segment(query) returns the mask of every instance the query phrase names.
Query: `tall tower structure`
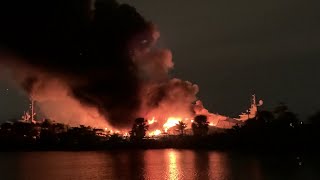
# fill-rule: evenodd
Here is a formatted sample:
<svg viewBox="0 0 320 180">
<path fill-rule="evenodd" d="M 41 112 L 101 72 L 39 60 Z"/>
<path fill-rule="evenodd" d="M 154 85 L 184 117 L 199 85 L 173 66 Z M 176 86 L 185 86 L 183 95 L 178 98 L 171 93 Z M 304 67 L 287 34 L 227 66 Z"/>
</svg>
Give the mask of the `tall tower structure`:
<svg viewBox="0 0 320 180">
<path fill-rule="evenodd" d="M 35 118 L 34 118 L 36 114 L 35 112 L 34 105 L 34 101 L 31 97 L 30 99 L 30 103 L 31 101 L 30 106 L 30 112 L 31 110 L 30 115 L 31 115 L 30 119 L 31 123 L 34 123 L 35 122 Z"/>
</svg>

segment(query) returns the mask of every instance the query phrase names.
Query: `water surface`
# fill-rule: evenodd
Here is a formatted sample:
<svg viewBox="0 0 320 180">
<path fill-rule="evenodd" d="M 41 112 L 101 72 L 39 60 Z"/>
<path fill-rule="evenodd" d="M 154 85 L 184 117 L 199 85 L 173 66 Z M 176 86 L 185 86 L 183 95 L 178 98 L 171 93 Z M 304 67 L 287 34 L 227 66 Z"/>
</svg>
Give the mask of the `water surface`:
<svg viewBox="0 0 320 180">
<path fill-rule="evenodd" d="M 173 149 L 166 149 L 164 150 L 109 151 L 89 152 L 20 152 L 0 153 L 0 179 L 3 180 L 97 180 L 114 179 L 148 179 L 152 180 L 159 179 L 196 179 L 207 180 L 211 179 L 224 180 L 233 179 L 248 180 L 252 179 L 256 180 L 273 179 L 320 179 L 319 171 L 317 158 L 307 159 L 296 156 L 262 156 L 246 155 L 239 153 L 233 153 L 210 151 L 177 150 Z"/>
</svg>

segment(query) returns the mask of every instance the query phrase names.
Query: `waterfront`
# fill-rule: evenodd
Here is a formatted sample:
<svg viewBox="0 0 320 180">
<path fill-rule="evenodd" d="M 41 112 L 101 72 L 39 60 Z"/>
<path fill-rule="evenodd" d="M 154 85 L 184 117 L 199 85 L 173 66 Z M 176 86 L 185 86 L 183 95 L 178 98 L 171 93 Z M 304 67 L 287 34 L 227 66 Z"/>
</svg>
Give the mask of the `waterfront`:
<svg viewBox="0 0 320 180">
<path fill-rule="evenodd" d="M 165 149 L 161 150 L 140 150 L 102 151 L 80 152 L 4 152 L 0 153 L 0 175 L 1 179 L 10 180 L 75 180 L 126 179 L 199 179 L 203 180 L 215 179 L 219 180 L 236 179 L 256 180 L 265 179 L 320 179 L 320 173 L 316 170 L 317 164 L 317 158 L 305 158 L 298 156 L 277 156 L 271 155 L 265 156 L 251 155 L 240 153 L 232 153 L 212 151 L 177 150 L 173 149 Z"/>
</svg>

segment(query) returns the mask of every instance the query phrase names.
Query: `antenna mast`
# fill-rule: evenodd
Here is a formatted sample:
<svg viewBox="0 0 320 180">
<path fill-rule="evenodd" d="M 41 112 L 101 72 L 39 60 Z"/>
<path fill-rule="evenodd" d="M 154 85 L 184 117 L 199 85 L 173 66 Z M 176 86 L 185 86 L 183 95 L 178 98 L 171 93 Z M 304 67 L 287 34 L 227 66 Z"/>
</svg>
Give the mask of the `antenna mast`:
<svg viewBox="0 0 320 180">
<path fill-rule="evenodd" d="M 31 96 L 30 100 L 31 102 L 30 106 L 31 114 L 31 123 L 35 122 L 34 121 L 35 112 L 34 111 L 34 101 Z"/>
</svg>

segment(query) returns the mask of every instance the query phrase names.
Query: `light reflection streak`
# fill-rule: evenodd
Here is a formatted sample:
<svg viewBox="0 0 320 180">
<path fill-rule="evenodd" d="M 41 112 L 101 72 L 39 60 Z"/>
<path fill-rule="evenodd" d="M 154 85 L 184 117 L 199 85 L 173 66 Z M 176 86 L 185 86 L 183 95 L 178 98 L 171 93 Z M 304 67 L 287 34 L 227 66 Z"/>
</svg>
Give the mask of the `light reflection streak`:
<svg viewBox="0 0 320 180">
<path fill-rule="evenodd" d="M 220 152 L 211 152 L 209 156 L 209 177 L 213 179 L 230 179 L 230 171 L 229 173 L 230 167 L 228 163 L 228 157 L 226 153 Z"/>
<path fill-rule="evenodd" d="M 174 180 L 178 179 L 179 175 L 179 172 L 177 164 L 177 152 L 172 150 L 170 150 L 168 154 L 169 156 L 169 180 Z"/>
</svg>

